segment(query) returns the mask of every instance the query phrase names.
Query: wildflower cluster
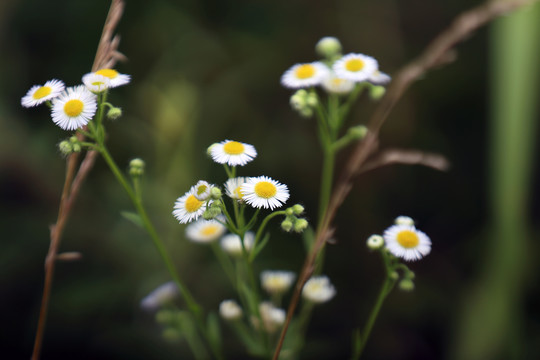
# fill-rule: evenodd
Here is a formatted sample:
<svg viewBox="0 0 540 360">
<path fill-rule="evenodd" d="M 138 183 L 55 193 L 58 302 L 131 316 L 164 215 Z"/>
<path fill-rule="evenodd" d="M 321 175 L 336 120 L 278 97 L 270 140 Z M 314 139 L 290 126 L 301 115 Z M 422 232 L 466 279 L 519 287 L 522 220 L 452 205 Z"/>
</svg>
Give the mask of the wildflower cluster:
<svg viewBox="0 0 540 360">
<path fill-rule="evenodd" d="M 398 286 L 403 290 L 411 290 L 415 287 L 413 283 L 414 273 L 404 264 L 399 262 L 399 257 L 406 261 L 413 261 L 418 260 L 430 253 L 431 249 L 431 241 L 427 235 L 416 228 L 413 218 L 405 216 L 399 216 L 395 220 L 393 225 L 386 229 L 382 235 L 371 235 L 367 240 L 367 245 L 370 249 L 380 251 L 383 257 L 389 279 L 394 282 L 399 279 L 399 271 L 403 271 L 403 276 Z"/>
<path fill-rule="evenodd" d="M 221 186 L 201 179 L 175 202 L 172 214 L 180 224 L 188 224 L 185 230 L 186 238 L 193 242 L 210 246 L 216 257 L 237 293 L 238 301 L 233 299 L 223 300 L 219 307 L 219 314 L 231 326 L 253 355 L 268 355 L 272 348 L 266 339 L 268 335 L 276 333 L 284 323 L 286 312 L 281 308 L 283 297 L 292 286 L 296 276 L 293 272 L 282 270 L 265 270 L 261 272 L 257 284 L 253 265 L 258 255 L 269 242 L 269 235 L 265 229 L 270 220 L 278 216 L 284 216 L 280 227 L 286 231 L 303 232 L 308 226 L 308 221 L 302 217 L 305 210 L 299 203 L 281 211 L 290 196 L 289 189 L 286 185 L 265 175 L 253 177 L 237 176 L 237 170 L 255 159 L 258 153 L 253 145 L 233 140 L 224 140 L 209 147 L 206 152 L 213 161 L 224 166 L 228 178 Z M 305 306 L 308 312 L 314 304 L 329 301 L 335 294 L 335 290 L 326 276 L 316 276 L 309 280 L 304 287 L 303 297 L 310 306 Z M 261 211 L 271 211 L 259 223 L 258 218 Z M 268 299 L 261 293 L 260 289 L 264 290 Z M 303 322 L 307 318 L 304 313 Z"/>
<path fill-rule="evenodd" d="M 349 103 L 355 99 L 364 88 L 368 89 L 371 97 L 378 100 L 384 93 L 384 86 L 390 82 L 391 77 L 380 71 L 377 60 L 373 57 L 357 53 L 341 54 L 342 46 L 338 39 L 331 37 L 324 37 L 316 45 L 316 52 L 324 58 L 320 61 L 296 64 L 284 73 L 281 78 L 281 84 L 287 88 L 298 89 L 290 98 L 290 105 L 304 117 L 311 117 L 316 111 L 320 111 L 320 96 L 313 90 L 318 86 L 331 96 L 336 96 L 332 106 L 339 106 L 342 97 L 349 95 L 345 103 Z"/>
</svg>

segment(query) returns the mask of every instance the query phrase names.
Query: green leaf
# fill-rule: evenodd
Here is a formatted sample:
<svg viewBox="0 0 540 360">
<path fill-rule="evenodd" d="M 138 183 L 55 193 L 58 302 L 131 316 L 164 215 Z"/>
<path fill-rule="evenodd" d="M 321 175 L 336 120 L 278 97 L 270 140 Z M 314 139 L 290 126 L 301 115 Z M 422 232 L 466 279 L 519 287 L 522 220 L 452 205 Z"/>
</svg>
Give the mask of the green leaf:
<svg viewBox="0 0 540 360">
<path fill-rule="evenodd" d="M 209 340 L 212 344 L 215 349 L 221 349 L 222 344 L 221 337 L 221 332 L 220 328 L 219 319 L 216 313 L 209 313 L 207 319 L 207 328 Z"/>
<path fill-rule="evenodd" d="M 133 212 L 126 211 L 122 211 L 121 214 L 123 217 L 137 226 L 141 228 L 144 228 L 142 220 L 138 214 Z"/>
</svg>

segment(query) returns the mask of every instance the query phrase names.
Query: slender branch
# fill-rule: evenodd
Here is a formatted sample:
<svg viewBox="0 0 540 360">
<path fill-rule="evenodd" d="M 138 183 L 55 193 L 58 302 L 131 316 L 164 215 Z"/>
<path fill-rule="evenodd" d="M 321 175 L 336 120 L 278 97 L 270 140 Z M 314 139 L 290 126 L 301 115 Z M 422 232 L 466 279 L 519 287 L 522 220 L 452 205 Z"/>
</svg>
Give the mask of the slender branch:
<svg viewBox="0 0 540 360">
<path fill-rule="evenodd" d="M 291 320 L 298 303 L 303 286 L 312 274 L 317 256 L 333 232 L 331 228 L 331 223 L 338 209 L 349 193 L 352 187 L 352 179 L 376 147 L 379 131 L 396 104 L 410 85 L 416 80 L 432 69 L 447 64 L 456 58 L 453 49 L 455 45 L 469 37 L 475 30 L 501 15 L 508 13 L 521 7 L 535 2 L 538 0 L 508 0 L 506 1 L 489 1 L 458 16 L 448 28 L 435 38 L 422 54 L 418 58 L 402 68 L 395 77 L 371 118 L 368 125 L 368 134 L 356 147 L 344 169 L 340 180 L 337 184 L 322 222 L 317 231 L 315 243 L 311 252 L 306 258 L 296 285 L 279 341 L 276 347 L 273 359 L 278 359 Z"/>
<path fill-rule="evenodd" d="M 78 171 L 77 166 L 79 158 L 79 154 L 75 153 L 70 155 L 67 160 L 67 166 L 65 179 L 60 202 L 58 215 L 56 223 L 50 227 L 50 245 L 45 262 L 45 277 L 38 323 L 31 360 L 38 360 L 40 356 L 51 290 L 58 250 L 64 229 L 70 214 L 73 205 L 77 197 L 83 182 L 93 165 L 95 161 L 97 153 L 94 151 L 88 151 Z M 93 65 L 91 70 L 96 70 L 106 65 L 112 67 L 117 60 L 123 59 L 123 56 L 117 50 L 119 42 L 119 38 L 111 39 L 112 35 L 122 16 L 124 7 L 124 0 L 112 0 L 111 6 L 105 23 L 104 28 Z M 84 140 L 84 135 L 76 133 L 80 141 Z"/>
<path fill-rule="evenodd" d="M 416 150 L 389 149 L 382 152 L 378 153 L 376 157 L 364 163 L 357 172 L 358 174 L 373 170 L 382 167 L 393 164 L 420 165 L 432 168 L 433 169 L 441 171 L 447 171 L 450 166 L 450 164 L 446 158 L 439 154 L 429 153 Z"/>
</svg>

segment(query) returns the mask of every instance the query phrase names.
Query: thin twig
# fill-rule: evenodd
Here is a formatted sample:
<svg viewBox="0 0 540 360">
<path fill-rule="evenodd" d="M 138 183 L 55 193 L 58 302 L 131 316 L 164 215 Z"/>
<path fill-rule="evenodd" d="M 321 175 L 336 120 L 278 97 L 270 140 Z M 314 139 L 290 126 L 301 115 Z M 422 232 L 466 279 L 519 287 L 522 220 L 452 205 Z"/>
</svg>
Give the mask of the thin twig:
<svg viewBox="0 0 540 360">
<path fill-rule="evenodd" d="M 56 224 L 52 225 L 50 231 L 50 245 L 45 262 L 45 278 L 39 317 L 33 351 L 31 359 L 38 360 L 40 356 L 51 290 L 58 250 L 64 229 L 72 209 L 74 203 L 84 180 L 92 167 L 97 155 L 96 151 L 89 151 L 76 174 L 79 154 L 75 153 L 70 155 L 67 160 L 67 170 L 60 202 L 58 215 Z M 125 4 L 123 0 L 112 0 L 110 8 L 98 47 L 92 68 L 92 72 L 106 66 L 112 67 L 118 59 L 122 59 L 123 55 L 118 52 L 117 49 L 119 42 L 119 38 L 112 39 L 112 35 L 122 16 Z M 76 136 L 82 141 L 84 137 L 80 133 Z"/>
<path fill-rule="evenodd" d="M 338 209 L 349 193 L 352 187 L 352 179 L 371 154 L 372 154 L 376 147 L 379 130 L 407 88 L 416 80 L 432 69 L 447 64 L 456 58 L 453 49 L 455 45 L 469 37 L 475 30 L 501 15 L 506 14 L 519 8 L 533 3 L 538 0 L 508 0 L 506 1 L 489 1 L 458 16 L 449 27 L 433 40 L 420 57 L 403 67 L 394 78 L 386 93 L 373 114 L 368 125 L 368 134 L 358 145 L 350 157 L 334 190 L 324 218 L 316 235 L 315 245 L 305 261 L 299 277 L 289 306 L 287 315 L 273 359 L 278 359 L 291 320 L 300 298 L 303 286 L 312 274 L 318 254 L 332 234 L 331 223 Z"/>
<path fill-rule="evenodd" d="M 378 168 L 393 164 L 420 165 L 428 167 L 440 171 L 447 171 L 450 166 L 450 164 L 446 158 L 439 154 L 430 153 L 416 150 L 388 149 L 377 153 L 376 157 L 375 157 L 366 162 L 357 172 L 356 174 L 364 173 Z"/>
</svg>

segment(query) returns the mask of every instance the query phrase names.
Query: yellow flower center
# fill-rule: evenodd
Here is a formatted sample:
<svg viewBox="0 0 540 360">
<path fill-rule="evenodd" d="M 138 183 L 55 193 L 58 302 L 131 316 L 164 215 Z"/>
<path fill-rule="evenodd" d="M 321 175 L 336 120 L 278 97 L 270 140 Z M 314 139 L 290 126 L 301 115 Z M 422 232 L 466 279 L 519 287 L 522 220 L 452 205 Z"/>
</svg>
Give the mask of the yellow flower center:
<svg viewBox="0 0 540 360">
<path fill-rule="evenodd" d="M 219 232 L 219 228 L 217 225 L 213 224 L 214 225 L 208 225 L 204 228 L 202 229 L 201 234 L 205 236 L 212 236 Z"/>
<path fill-rule="evenodd" d="M 225 144 L 224 144 L 223 148 L 224 152 L 230 155 L 238 155 L 244 153 L 245 149 L 243 144 L 239 142 L 234 141 L 230 141 Z"/>
<path fill-rule="evenodd" d="M 335 78 L 332 80 L 332 84 L 337 87 L 343 84 L 344 83 L 344 79 L 339 78 Z"/>
<path fill-rule="evenodd" d="M 234 191 L 234 192 L 240 200 L 243 198 L 243 193 L 241 191 L 241 186 L 238 186 Z"/>
<path fill-rule="evenodd" d="M 365 65 L 364 61 L 360 59 L 354 58 L 355 59 L 351 59 L 346 62 L 345 67 L 348 71 L 355 72 L 357 72 L 363 69 Z"/>
<path fill-rule="evenodd" d="M 35 100 L 41 99 L 42 98 L 50 94 L 52 91 L 51 87 L 47 86 L 43 86 L 36 90 L 32 96 Z"/>
<path fill-rule="evenodd" d="M 262 181 L 260 182 L 259 182 L 255 185 L 254 190 L 257 196 L 267 199 L 272 197 L 276 195 L 277 191 L 277 190 L 276 186 L 271 183 L 267 181 Z"/>
<path fill-rule="evenodd" d="M 76 99 L 72 99 L 72 100 L 67 101 L 64 106 L 64 112 L 70 117 L 74 117 L 79 116 L 82 112 L 84 108 L 84 103 L 80 100 Z"/>
<path fill-rule="evenodd" d="M 403 247 L 408 249 L 411 248 L 415 248 L 419 243 L 419 238 L 415 231 L 408 230 L 401 230 L 397 235 L 397 242 Z"/>
<path fill-rule="evenodd" d="M 305 79 L 310 78 L 315 74 L 316 70 L 314 66 L 310 64 L 305 64 L 298 67 L 295 72 L 296 73 L 296 77 L 300 79 Z"/>
<path fill-rule="evenodd" d="M 117 77 L 118 76 L 118 72 L 116 70 L 110 69 L 102 69 L 97 71 L 96 70 L 96 74 L 104 76 L 108 78 L 113 79 Z"/>
<path fill-rule="evenodd" d="M 99 89 L 103 86 L 104 88 L 105 84 L 105 83 L 101 81 L 95 81 L 90 84 L 99 88 Z"/>
<path fill-rule="evenodd" d="M 203 203 L 203 201 L 199 201 L 193 194 L 186 199 L 185 206 L 186 211 L 190 213 L 195 212 L 198 210 L 199 210 Z"/>
</svg>

